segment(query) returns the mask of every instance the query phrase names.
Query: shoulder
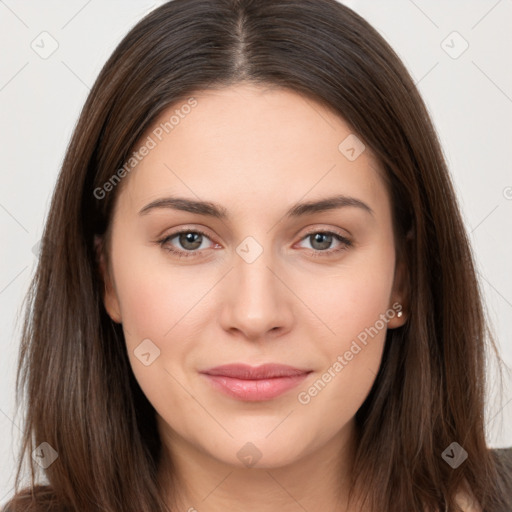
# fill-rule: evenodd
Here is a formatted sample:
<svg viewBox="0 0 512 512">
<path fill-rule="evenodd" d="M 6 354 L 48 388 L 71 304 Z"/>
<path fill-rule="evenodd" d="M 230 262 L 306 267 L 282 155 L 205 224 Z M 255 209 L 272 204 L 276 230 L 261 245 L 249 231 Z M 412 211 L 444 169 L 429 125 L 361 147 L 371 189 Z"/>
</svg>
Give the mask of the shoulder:
<svg viewBox="0 0 512 512">
<path fill-rule="evenodd" d="M 39 484 L 32 487 L 27 487 L 17 491 L 6 504 L 0 505 L 0 512 L 65 512 L 65 508 L 58 504 L 53 489 L 48 485 Z"/>
<path fill-rule="evenodd" d="M 504 494 L 512 500 L 512 447 L 508 448 L 500 448 L 491 450 L 495 462 L 498 475 L 498 484 Z"/>
<path fill-rule="evenodd" d="M 491 450 L 496 460 L 499 461 L 500 465 L 507 469 L 512 470 L 512 447 L 507 448 L 500 448 Z"/>
<path fill-rule="evenodd" d="M 494 458 L 499 476 L 499 480 L 498 484 L 503 496 L 508 498 L 512 497 L 512 447 L 506 448 L 491 449 L 490 452 Z M 462 510 L 464 512 L 483 512 L 482 508 L 475 498 L 471 491 L 460 491 L 456 496 L 456 501 Z"/>
<path fill-rule="evenodd" d="M 475 498 L 473 494 L 469 492 L 465 492 L 461 491 L 456 495 L 455 500 L 457 504 L 463 512 L 483 512 L 481 507 Z"/>
</svg>

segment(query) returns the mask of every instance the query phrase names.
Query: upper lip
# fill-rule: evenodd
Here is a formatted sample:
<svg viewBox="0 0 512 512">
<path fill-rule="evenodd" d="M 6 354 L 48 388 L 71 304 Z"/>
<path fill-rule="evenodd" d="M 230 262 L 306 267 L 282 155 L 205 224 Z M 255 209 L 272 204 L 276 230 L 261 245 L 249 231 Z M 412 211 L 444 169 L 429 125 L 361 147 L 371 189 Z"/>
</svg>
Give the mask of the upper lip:
<svg viewBox="0 0 512 512">
<path fill-rule="evenodd" d="M 248 365 L 239 363 L 237 364 L 230 364 L 217 366 L 200 372 L 202 373 L 214 376 L 223 376 L 247 380 L 253 380 L 273 378 L 295 376 L 311 372 L 313 370 L 295 368 L 291 366 L 271 363 L 265 364 L 255 367 Z"/>
</svg>

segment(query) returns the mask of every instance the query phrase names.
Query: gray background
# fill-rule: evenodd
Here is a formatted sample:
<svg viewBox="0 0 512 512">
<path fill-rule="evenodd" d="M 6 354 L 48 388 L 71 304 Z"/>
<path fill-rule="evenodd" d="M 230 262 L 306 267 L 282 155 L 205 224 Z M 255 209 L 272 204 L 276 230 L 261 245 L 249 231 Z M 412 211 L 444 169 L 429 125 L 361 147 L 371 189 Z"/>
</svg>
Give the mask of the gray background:
<svg viewBox="0 0 512 512">
<path fill-rule="evenodd" d="M 33 248 L 40 238 L 51 195 L 70 135 L 87 94 L 102 66 L 118 42 L 142 16 L 163 2 L 148 1 L 92 0 L 44 1 L 0 0 L 0 116 L 1 120 L 0 187 L 0 322 L 0 504 L 5 502 L 12 489 L 15 458 L 22 426 L 20 413 L 15 414 L 14 382 L 18 348 L 21 304 L 36 262 Z M 358 0 L 344 2 L 366 18 L 389 42 L 405 63 L 423 95 L 438 131 L 460 200 L 466 224 L 474 249 L 489 316 L 499 343 L 500 351 L 508 366 L 512 368 L 512 149 L 512 0 L 449 1 L 401 0 L 392 1 Z M 507 379 L 502 402 L 497 397 L 497 388 L 492 386 L 488 402 L 488 443 L 493 447 L 512 446 L 512 385 Z M 488 371 L 491 382 L 495 382 L 495 368 Z"/>
</svg>

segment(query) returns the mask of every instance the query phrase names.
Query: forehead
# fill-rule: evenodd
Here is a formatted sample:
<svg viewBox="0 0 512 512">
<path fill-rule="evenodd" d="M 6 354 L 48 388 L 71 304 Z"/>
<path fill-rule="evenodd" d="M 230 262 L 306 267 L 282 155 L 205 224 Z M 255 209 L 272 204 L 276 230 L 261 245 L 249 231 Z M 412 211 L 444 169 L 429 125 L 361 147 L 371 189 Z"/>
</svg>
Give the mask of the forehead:
<svg viewBox="0 0 512 512">
<path fill-rule="evenodd" d="M 125 198 L 133 208 L 141 209 L 147 202 L 169 194 L 208 199 L 228 206 L 228 213 L 243 215 L 277 203 L 291 205 L 301 199 L 310 200 L 335 193 L 364 198 L 365 202 L 378 203 L 386 202 L 388 198 L 380 167 L 368 147 L 363 144 L 343 118 L 314 100 L 288 89 L 243 84 L 218 89 L 197 91 L 193 96 L 193 102 L 186 98 L 168 107 L 146 132 L 135 149 L 145 144 L 151 147 L 126 179 L 128 191 Z"/>
</svg>

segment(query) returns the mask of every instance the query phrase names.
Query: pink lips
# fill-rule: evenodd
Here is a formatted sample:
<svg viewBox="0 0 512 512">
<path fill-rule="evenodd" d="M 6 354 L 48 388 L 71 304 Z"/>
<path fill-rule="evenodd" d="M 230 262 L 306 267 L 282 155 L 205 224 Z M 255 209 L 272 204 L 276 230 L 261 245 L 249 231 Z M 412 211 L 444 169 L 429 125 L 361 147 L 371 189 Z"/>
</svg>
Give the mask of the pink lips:
<svg viewBox="0 0 512 512">
<path fill-rule="evenodd" d="M 228 395 L 246 401 L 261 401 L 270 399 L 278 396 L 298 385 L 312 370 L 304 370 L 285 365 L 273 364 L 265 364 L 258 367 L 253 367 L 243 364 L 230 364 L 213 368 L 200 372 L 205 375 L 214 387 Z"/>
</svg>

